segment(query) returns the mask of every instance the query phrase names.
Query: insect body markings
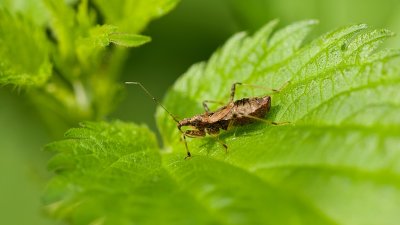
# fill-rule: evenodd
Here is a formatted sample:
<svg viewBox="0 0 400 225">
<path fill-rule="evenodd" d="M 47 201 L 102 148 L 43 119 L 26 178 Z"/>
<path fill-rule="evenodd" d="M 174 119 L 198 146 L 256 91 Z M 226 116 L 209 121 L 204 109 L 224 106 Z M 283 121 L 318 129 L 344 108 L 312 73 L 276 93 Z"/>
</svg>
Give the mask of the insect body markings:
<svg viewBox="0 0 400 225">
<path fill-rule="evenodd" d="M 210 111 L 207 103 L 212 102 L 221 103 L 216 101 L 204 101 L 203 105 L 205 112 L 202 114 L 196 115 L 192 117 L 179 120 L 172 114 L 155 98 L 145 88 L 140 82 L 126 82 L 126 84 L 134 84 L 138 85 L 159 105 L 174 119 L 177 124 L 177 126 L 182 135 L 187 153 L 186 158 L 192 157 L 187 144 L 186 137 L 194 138 L 209 135 L 215 136 L 219 134 L 221 130 L 228 130 L 232 127 L 244 125 L 259 121 L 267 122 L 272 124 L 276 124 L 278 123 L 268 121 L 263 119 L 269 111 L 271 106 L 271 96 L 268 95 L 261 97 L 244 98 L 235 101 L 234 98 L 237 85 L 246 85 L 256 87 L 260 86 L 245 84 L 239 82 L 232 84 L 230 98 L 228 103 L 214 111 Z M 217 139 L 227 151 L 227 145 L 221 141 L 217 138 Z M 192 128 L 190 129 L 184 130 L 181 128 L 187 126 Z M 277 90 L 272 89 L 273 92 L 279 92 L 281 88 Z"/>
</svg>

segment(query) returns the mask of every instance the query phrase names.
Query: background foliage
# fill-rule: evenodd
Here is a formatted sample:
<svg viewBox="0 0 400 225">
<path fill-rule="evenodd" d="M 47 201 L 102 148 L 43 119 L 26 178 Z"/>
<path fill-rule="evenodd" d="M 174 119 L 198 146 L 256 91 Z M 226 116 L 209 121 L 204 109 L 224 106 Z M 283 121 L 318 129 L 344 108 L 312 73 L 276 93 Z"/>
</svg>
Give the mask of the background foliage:
<svg viewBox="0 0 400 225">
<path fill-rule="evenodd" d="M 173 12 L 144 29 L 146 23 L 152 18 L 159 17 L 160 10 L 149 11 L 148 18 L 143 20 L 143 24 L 124 32 L 136 33 L 143 29 L 145 34 L 152 37 L 153 43 L 128 52 L 119 48 L 113 52 L 116 66 L 110 66 L 107 73 L 125 76 L 120 80 L 141 80 L 157 96 L 163 96 L 167 87 L 193 63 L 205 59 L 233 33 L 243 30 L 254 31 L 267 21 L 278 17 L 282 20 L 279 26 L 284 26 L 296 20 L 312 18 L 319 19 L 320 23 L 314 35 L 351 23 L 365 22 L 375 27 L 386 27 L 399 34 L 399 20 L 396 12 L 400 6 L 396 1 L 377 2 L 373 1 L 304 1 L 299 5 L 298 1 L 274 1 L 252 0 L 250 4 L 243 5 L 241 1 L 205 1 L 187 0 L 181 2 Z M 14 83 L 18 86 L 7 86 L 2 88 L 0 96 L 2 104 L 0 109 L 1 119 L 0 141 L 1 157 L 1 197 L 1 218 L 8 224 L 45 224 L 50 222 L 40 216 L 40 204 L 38 198 L 44 182 L 48 176 L 44 170 L 48 155 L 37 150 L 46 143 L 61 135 L 67 127 L 76 126 L 76 122 L 86 118 L 102 118 L 112 110 L 109 103 L 104 103 L 108 107 L 102 108 L 102 102 L 93 103 L 96 113 L 84 112 L 71 114 L 65 112 L 75 112 L 80 107 L 72 105 L 70 111 L 60 109 L 54 101 L 49 101 L 48 96 L 42 96 L 34 90 L 21 91 L 20 84 Z M 37 27 L 51 22 L 54 29 L 74 36 L 75 44 L 84 43 L 85 39 L 78 38 L 81 33 L 68 32 L 68 26 L 74 26 L 59 21 L 69 21 L 70 9 L 50 8 L 52 1 L 45 1 L 41 4 L 29 0 L 13 1 L 2 0 L 0 5 L 8 10 L 10 14 L 2 14 L 1 24 L 6 26 L 16 23 L 8 29 L 19 29 L 18 32 L 31 34 L 29 40 L 25 40 L 26 36 L 10 37 L 16 44 L 3 45 L 0 53 L 18 57 L 17 51 L 37 55 L 34 60 L 22 59 L 21 69 L 25 71 L 49 71 L 48 60 L 58 63 L 53 69 L 58 67 L 65 71 L 73 70 L 74 76 L 85 76 L 84 80 L 90 80 L 90 74 L 94 74 L 92 64 L 85 64 L 91 60 L 80 58 L 78 50 L 71 61 L 69 42 L 68 38 L 56 49 L 41 42 L 43 35 L 36 33 Z M 127 97 L 111 117 L 148 123 L 155 127 L 153 116 L 154 107 L 150 101 L 137 90 L 130 89 Z M 88 31 L 90 18 L 84 18 L 85 12 L 75 19 L 82 27 L 83 36 L 87 38 L 93 33 L 97 38 L 96 32 L 104 32 L 96 28 Z M 31 27 L 18 27 L 18 23 L 27 19 L 17 16 L 15 21 L 4 23 L 16 12 L 23 12 L 30 20 Z M 103 21 L 123 28 L 127 22 L 121 21 L 111 12 L 103 12 L 106 16 Z M 118 87 L 107 87 L 111 89 L 93 91 L 101 97 L 94 98 L 107 101 L 107 96 L 112 96 L 109 91 L 117 95 Z M 68 119 L 66 124 L 60 124 L 59 118 L 53 118 L 45 114 L 50 108 L 61 113 L 61 118 L 78 117 Z M 61 55 L 64 59 L 47 58 L 43 56 L 43 51 L 57 51 L 56 55 Z M 78 68 L 86 68 L 90 71 L 76 71 L 72 68 L 65 68 L 60 61 L 70 65 L 74 64 Z M 393 38 L 385 43 L 389 46 L 398 47 L 398 38 Z M 66 90 L 61 95 L 70 94 L 72 82 L 68 80 Z M 40 76 L 36 79 L 26 81 L 40 84 L 46 77 Z M 133 102 L 143 102 L 142 110 L 136 110 Z M 52 14 L 51 10 L 64 10 L 58 14 L 58 22 Z M 11 48 L 22 44 L 32 46 L 23 49 Z M 172 8 L 171 4 L 165 2 L 165 12 Z M 111 82 L 106 78 L 97 80 L 106 84 Z M 108 6 L 97 10 L 105 10 L 113 8 Z M 90 4 L 102 4 L 100 0 Z M 68 1 L 73 5 L 77 1 Z M 32 110 L 39 105 L 43 107 Z M 140 14 L 141 19 L 147 17 Z M 114 10 L 123 10 L 118 7 Z M 109 102 L 115 98 L 110 97 Z"/>
</svg>

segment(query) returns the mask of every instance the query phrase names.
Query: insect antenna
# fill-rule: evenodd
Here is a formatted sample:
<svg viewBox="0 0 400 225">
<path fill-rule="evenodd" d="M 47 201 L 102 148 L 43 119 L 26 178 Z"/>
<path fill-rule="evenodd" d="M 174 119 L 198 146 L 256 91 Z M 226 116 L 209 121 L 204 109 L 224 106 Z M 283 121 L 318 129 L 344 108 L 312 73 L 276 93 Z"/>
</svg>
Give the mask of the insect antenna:
<svg viewBox="0 0 400 225">
<path fill-rule="evenodd" d="M 142 89 L 153 101 L 164 109 L 173 119 L 173 120 L 179 124 L 179 120 L 171 113 L 170 112 L 170 111 L 166 109 L 166 107 L 161 104 L 145 87 L 139 82 L 125 82 L 125 84 L 128 84 L 139 85 Z"/>
<path fill-rule="evenodd" d="M 172 113 L 153 96 L 140 82 L 125 82 L 125 84 L 128 84 L 139 85 L 142 89 L 153 101 L 164 109 L 178 125 L 178 128 L 182 135 L 187 153 L 187 156 L 184 158 L 186 159 L 191 157 L 191 154 L 188 148 L 187 142 L 186 139 L 187 134 L 183 131 L 182 131 L 180 122 L 179 121 Z"/>
</svg>

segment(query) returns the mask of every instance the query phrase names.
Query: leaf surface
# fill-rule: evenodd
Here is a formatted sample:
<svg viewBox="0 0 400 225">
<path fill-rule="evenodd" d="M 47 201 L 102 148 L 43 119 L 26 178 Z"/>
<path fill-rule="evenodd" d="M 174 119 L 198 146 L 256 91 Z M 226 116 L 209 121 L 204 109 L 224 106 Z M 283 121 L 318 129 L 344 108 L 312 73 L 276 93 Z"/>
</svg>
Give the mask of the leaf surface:
<svg viewBox="0 0 400 225">
<path fill-rule="evenodd" d="M 277 21 L 273 21 L 251 36 L 241 33 L 234 36 L 205 63 L 196 64 L 177 81 L 164 100 L 164 105 L 175 115 L 187 117 L 202 113 L 201 100 L 228 101 L 231 83 L 240 82 L 275 88 L 283 87 L 279 93 L 243 86 L 237 87 L 236 98 L 272 95 L 272 107 L 265 119 L 278 122 L 291 122 L 277 126 L 261 122 L 234 128 L 220 134 L 219 139 L 229 146 L 227 154 L 214 137 L 187 140 L 193 156 L 184 161 L 185 150 L 175 123 L 164 110 L 158 108 L 157 121 L 164 143 L 164 149 L 160 154 L 153 135 L 145 128 L 120 122 L 88 124 L 83 128 L 68 131 L 66 140 L 52 144 L 49 148 L 58 152 L 49 166 L 58 173 L 50 184 L 46 195 L 52 214 L 77 224 L 127 224 L 136 222 L 140 224 L 346 224 L 398 224 L 400 206 L 400 121 L 398 112 L 400 103 L 400 77 L 399 50 L 378 50 L 379 43 L 393 34 L 386 30 L 373 30 L 364 25 L 356 25 L 337 29 L 305 45 L 302 41 L 317 22 L 313 21 L 298 22 L 273 33 Z"/>
<path fill-rule="evenodd" d="M 394 224 L 399 221 L 400 199 L 400 113 L 400 71 L 398 50 L 378 50 L 379 44 L 392 35 L 391 31 L 370 29 L 364 24 L 344 27 L 328 33 L 306 45 L 302 46 L 302 41 L 316 21 L 305 21 L 296 23 L 271 34 L 276 22 L 272 21 L 251 37 L 242 32 L 233 37 L 205 63 L 194 65 L 176 83 L 165 99 L 164 104 L 171 112 L 182 117 L 189 117 L 203 112 L 201 100 L 228 101 L 231 85 L 237 81 L 276 89 L 283 87 L 280 93 L 273 93 L 267 90 L 238 86 L 236 93 L 237 98 L 272 95 L 272 108 L 266 119 L 277 122 L 291 122 L 285 125 L 272 126 L 267 123 L 261 123 L 235 128 L 220 135 L 220 139 L 229 146 L 227 155 L 219 143 L 213 137 L 189 140 L 189 148 L 197 161 L 214 170 L 209 164 L 210 160 L 225 170 L 238 169 L 249 177 L 259 178 L 260 184 L 242 183 L 241 188 L 250 184 L 253 190 L 247 196 L 261 196 L 272 191 L 265 188 L 263 192 L 254 190 L 263 184 L 283 192 L 283 196 L 300 202 L 296 210 L 313 209 L 313 215 L 337 224 Z M 157 114 L 157 120 L 167 148 L 184 153 L 183 144 L 179 143 L 179 133 L 174 122 L 160 107 Z M 261 200 L 253 202 L 256 211 L 270 212 L 269 206 L 274 206 L 283 200 L 269 201 Z M 274 214 L 264 218 L 265 224 L 289 224 Z M 227 208 L 244 198 L 232 194 Z M 185 172 L 189 176 L 195 176 L 198 172 L 186 169 L 177 171 L 177 176 Z M 199 179 L 195 187 L 201 187 L 210 182 Z M 226 189 L 220 184 L 215 184 L 215 193 Z M 240 183 L 245 179 L 229 174 Z M 176 164 L 185 165 L 176 158 Z"/>
<path fill-rule="evenodd" d="M 85 123 L 82 128 L 70 130 L 66 135 L 66 140 L 47 145 L 48 150 L 58 152 L 49 164 L 49 168 L 56 171 L 57 175 L 48 186 L 45 201 L 51 203 L 46 208 L 56 217 L 65 218 L 73 224 L 132 224 L 133 220 L 137 224 L 162 224 L 167 223 L 171 224 L 175 222 L 187 224 L 194 220 L 201 224 L 211 224 L 215 222 L 213 217 L 203 217 L 209 213 L 195 200 L 182 189 L 161 165 L 161 159 L 154 135 L 147 128 L 117 121 L 110 124 L 104 123 Z"/>
</svg>

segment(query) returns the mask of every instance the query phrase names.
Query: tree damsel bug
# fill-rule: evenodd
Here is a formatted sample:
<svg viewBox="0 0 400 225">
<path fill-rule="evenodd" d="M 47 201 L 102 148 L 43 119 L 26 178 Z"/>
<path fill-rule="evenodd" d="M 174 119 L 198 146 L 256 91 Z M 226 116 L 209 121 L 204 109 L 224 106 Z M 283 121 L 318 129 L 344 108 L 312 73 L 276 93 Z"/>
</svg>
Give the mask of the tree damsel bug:
<svg viewBox="0 0 400 225">
<path fill-rule="evenodd" d="M 220 130 L 227 130 L 235 126 L 239 126 L 252 123 L 258 121 L 266 122 L 270 124 L 277 125 L 282 123 L 273 122 L 263 119 L 269 111 L 271 106 L 271 96 L 267 95 L 260 97 L 245 98 L 234 101 L 234 99 L 237 85 L 244 85 L 259 88 L 268 89 L 264 87 L 237 82 L 232 85 L 231 88 L 230 98 L 228 103 L 215 111 L 210 111 L 207 103 L 217 103 L 224 104 L 217 101 L 208 101 L 210 100 L 203 101 L 203 105 L 205 112 L 202 114 L 196 115 L 190 118 L 186 118 L 179 120 L 169 111 L 139 82 L 125 82 L 125 84 L 130 84 L 139 85 L 143 90 L 153 101 L 164 109 L 173 119 L 177 123 L 177 127 L 182 135 L 187 153 L 185 158 L 192 157 L 187 144 L 186 137 L 196 138 L 197 137 L 203 137 L 207 134 L 211 135 L 215 135 L 219 134 Z M 278 92 L 289 83 L 287 81 L 280 89 L 269 89 L 274 92 Z M 227 145 L 217 138 L 218 142 L 220 142 L 227 152 Z M 190 126 L 193 129 L 183 130 L 181 129 L 186 126 Z"/>
</svg>

